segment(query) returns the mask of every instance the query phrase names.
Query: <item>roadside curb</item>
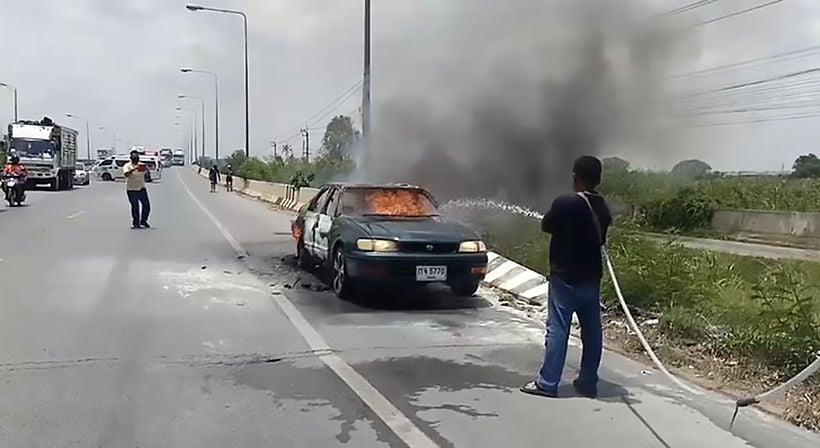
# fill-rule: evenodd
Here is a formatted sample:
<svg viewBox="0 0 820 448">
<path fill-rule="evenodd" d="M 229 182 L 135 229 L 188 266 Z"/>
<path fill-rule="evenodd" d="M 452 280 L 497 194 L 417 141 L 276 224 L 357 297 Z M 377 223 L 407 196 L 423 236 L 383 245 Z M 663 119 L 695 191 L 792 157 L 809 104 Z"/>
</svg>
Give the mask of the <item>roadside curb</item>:
<svg viewBox="0 0 820 448">
<path fill-rule="evenodd" d="M 488 252 L 488 267 L 484 282 L 487 285 L 520 298 L 534 305 L 543 306 L 548 290 L 548 281 L 546 277 L 526 267 L 504 257 L 494 252 Z"/>
<path fill-rule="evenodd" d="M 248 188 L 235 189 L 234 192 L 252 198 L 275 205 L 283 209 L 295 212 L 301 211 L 299 210 L 306 205 L 292 198 L 288 198 L 272 195 L 267 195 Z M 203 178 L 208 179 L 208 173 L 204 171 L 197 173 Z M 225 186 L 224 180 L 220 185 Z M 198 171 L 195 168 L 194 171 Z"/>
</svg>

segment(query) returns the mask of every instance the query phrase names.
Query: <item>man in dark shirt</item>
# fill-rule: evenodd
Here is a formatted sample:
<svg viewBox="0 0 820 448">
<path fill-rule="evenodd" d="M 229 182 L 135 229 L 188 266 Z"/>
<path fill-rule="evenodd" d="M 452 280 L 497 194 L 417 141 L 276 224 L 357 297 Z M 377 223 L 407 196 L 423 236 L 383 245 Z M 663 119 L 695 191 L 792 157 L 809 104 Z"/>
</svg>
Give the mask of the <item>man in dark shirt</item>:
<svg viewBox="0 0 820 448">
<path fill-rule="evenodd" d="M 568 341 L 573 313 L 577 314 L 580 325 L 583 348 L 580 372 L 573 384 L 581 395 L 593 397 L 597 395 L 598 371 L 602 354 L 602 331 L 600 297 L 600 286 L 602 275 L 601 247 L 605 243 L 607 230 L 612 220 L 609 209 L 604 199 L 596 190 L 601 181 L 602 165 L 599 159 L 591 156 L 582 156 L 576 160 L 573 169 L 574 193 L 557 197 L 542 221 L 542 230 L 551 234 L 550 251 L 550 270 L 546 346 L 546 356 L 537 378 L 520 389 L 526 393 L 551 397 L 556 397 L 566 358 Z"/>
</svg>

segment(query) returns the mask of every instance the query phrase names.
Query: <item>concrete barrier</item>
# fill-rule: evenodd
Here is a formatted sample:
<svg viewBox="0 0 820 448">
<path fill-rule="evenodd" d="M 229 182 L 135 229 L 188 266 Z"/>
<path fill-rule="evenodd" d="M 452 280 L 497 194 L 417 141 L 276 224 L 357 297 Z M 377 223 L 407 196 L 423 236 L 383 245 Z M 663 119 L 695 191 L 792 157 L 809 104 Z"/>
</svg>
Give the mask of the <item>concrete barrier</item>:
<svg viewBox="0 0 820 448">
<path fill-rule="evenodd" d="M 805 238 L 820 238 L 820 213 L 810 213 L 783 211 L 737 210 L 717 210 L 714 215 L 712 221 L 712 229 L 726 232 Z"/>
</svg>

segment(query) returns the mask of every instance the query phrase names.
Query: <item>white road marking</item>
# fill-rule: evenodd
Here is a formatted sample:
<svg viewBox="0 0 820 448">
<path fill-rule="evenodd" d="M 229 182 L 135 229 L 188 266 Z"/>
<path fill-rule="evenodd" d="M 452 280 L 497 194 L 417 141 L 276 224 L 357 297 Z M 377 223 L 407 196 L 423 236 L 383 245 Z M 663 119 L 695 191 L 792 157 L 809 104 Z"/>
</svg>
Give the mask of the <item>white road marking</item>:
<svg viewBox="0 0 820 448">
<path fill-rule="evenodd" d="M 105 200 L 106 202 L 111 201 L 115 199 L 115 197 L 111 196 L 110 197 L 106 197 Z"/>
<path fill-rule="evenodd" d="M 412 448 L 435 448 L 437 445 L 370 383 L 339 356 L 332 353 L 318 356 L 320 360 L 338 376 L 405 444 Z M 311 350 L 330 352 L 330 348 L 321 336 L 296 307 L 283 295 L 272 295 L 274 301 L 309 345 Z M 196 198 L 176 169 L 177 177 L 190 197 L 210 219 L 228 242 L 239 255 L 243 256 L 247 253 L 230 233 L 204 205 Z"/>
<path fill-rule="evenodd" d="M 86 213 L 85 211 L 80 211 L 67 216 L 67 219 L 71 220 L 76 218 Z"/>
</svg>

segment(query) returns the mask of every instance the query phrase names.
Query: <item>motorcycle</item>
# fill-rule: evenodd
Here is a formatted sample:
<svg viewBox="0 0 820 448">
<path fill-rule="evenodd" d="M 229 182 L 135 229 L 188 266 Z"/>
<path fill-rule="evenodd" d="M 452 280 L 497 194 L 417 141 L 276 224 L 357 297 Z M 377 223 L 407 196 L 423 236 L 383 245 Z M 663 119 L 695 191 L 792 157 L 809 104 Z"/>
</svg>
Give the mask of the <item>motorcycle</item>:
<svg viewBox="0 0 820 448">
<path fill-rule="evenodd" d="M 5 198 L 10 207 L 15 205 L 19 206 L 26 200 L 25 186 L 26 180 L 24 176 L 14 175 L 8 175 L 3 178 L 2 186 L 5 193 Z"/>
</svg>

